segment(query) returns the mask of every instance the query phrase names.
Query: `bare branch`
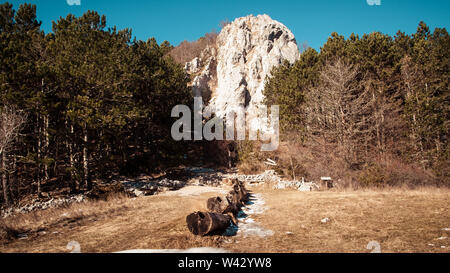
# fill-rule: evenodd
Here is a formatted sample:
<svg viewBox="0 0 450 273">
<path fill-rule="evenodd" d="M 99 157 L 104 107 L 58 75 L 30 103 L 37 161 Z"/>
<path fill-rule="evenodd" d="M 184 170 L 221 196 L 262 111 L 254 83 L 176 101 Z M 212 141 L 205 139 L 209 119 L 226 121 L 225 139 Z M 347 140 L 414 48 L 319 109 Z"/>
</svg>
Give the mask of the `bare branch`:
<svg viewBox="0 0 450 273">
<path fill-rule="evenodd" d="M 22 111 L 10 106 L 4 106 L 0 111 L 0 154 L 8 150 L 14 141 L 17 137 L 20 131 L 26 120 L 26 114 Z"/>
</svg>

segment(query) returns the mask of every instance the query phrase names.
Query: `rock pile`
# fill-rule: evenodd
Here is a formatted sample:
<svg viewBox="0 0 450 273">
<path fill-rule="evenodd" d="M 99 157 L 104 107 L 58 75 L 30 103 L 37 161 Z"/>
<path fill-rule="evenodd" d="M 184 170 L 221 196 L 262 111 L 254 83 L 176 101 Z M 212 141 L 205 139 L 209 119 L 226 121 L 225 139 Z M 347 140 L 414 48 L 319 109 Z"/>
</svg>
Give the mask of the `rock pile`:
<svg viewBox="0 0 450 273">
<path fill-rule="evenodd" d="M 261 174 L 251 175 L 247 175 L 233 174 L 229 175 L 229 178 L 234 179 L 238 179 L 238 180 L 246 182 L 250 184 L 260 183 L 264 183 L 277 182 L 281 181 L 281 177 L 273 170 L 266 170 L 265 172 Z"/>
<path fill-rule="evenodd" d="M 77 195 L 73 195 L 68 197 L 41 199 L 37 198 L 26 204 L 21 206 L 8 208 L 1 211 L 2 217 L 6 217 L 13 214 L 22 213 L 26 213 L 37 210 L 44 210 L 44 209 L 60 207 L 68 205 L 72 203 L 76 203 L 83 202 L 87 199 L 85 196 L 81 194 Z"/>
<path fill-rule="evenodd" d="M 319 190 L 319 186 L 313 182 L 297 181 L 281 181 L 281 180 L 273 187 L 276 189 L 285 189 L 289 188 L 294 189 L 305 192 Z"/>
<path fill-rule="evenodd" d="M 272 185 L 274 189 L 295 189 L 301 191 L 310 191 L 319 190 L 320 186 L 313 182 L 306 182 L 302 177 L 302 181 L 292 180 L 294 181 L 287 180 L 283 180 L 281 176 L 280 176 L 273 170 L 266 170 L 264 173 L 255 175 L 243 175 L 235 174 L 229 175 L 229 178 L 236 179 L 249 183 L 250 185 L 261 184 L 265 183 Z"/>
<path fill-rule="evenodd" d="M 186 182 L 178 180 L 172 180 L 165 178 L 158 180 L 150 180 L 146 177 L 135 180 L 126 180 L 121 182 L 124 187 L 126 192 L 135 197 L 153 195 L 162 192 L 170 190 L 176 190 L 181 188 L 185 186 Z"/>
<path fill-rule="evenodd" d="M 220 173 L 210 173 L 208 174 L 200 174 L 195 176 L 189 180 L 189 184 L 199 186 L 210 186 L 217 187 L 221 185 L 222 184 L 222 180 L 224 176 Z"/>
<path fill-rule="evenodd" d="M 183 177 L 179 179 L 170 179 L 166 177 L 161 179 L 154 179 L 148 176 L 142 176 L 132 180 L 128 179 L 120 181 L 124 187 L 126 192 L 135 197 L 141 196 L 154 195 L 163 192 L 177 190 L 187 185 L 202 186 L 210 186 L 217 187 L 221 185 L 224 174 L 213 169 L 193 167 L 183 169 Z"/>
</svg>

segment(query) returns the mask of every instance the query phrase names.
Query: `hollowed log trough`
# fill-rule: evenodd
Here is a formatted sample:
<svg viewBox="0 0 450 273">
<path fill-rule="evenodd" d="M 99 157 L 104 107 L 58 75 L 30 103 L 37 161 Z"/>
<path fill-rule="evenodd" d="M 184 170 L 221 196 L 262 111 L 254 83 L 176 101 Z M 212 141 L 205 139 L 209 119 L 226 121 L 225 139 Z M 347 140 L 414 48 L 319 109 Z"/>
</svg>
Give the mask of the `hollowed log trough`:
<svg viewBox="0 0 450 273">
<path fill-rule="evenodd" d="M 249 200 L 249 193 L 245 188 L 242 182 L 236 180 L 233 181 L 233 189 L 227 194 L 225 198 L 219 197 L 215 197 L 207 199 L 207 204 L 208 212 L 202 212 L 198 211 L 190 214 L 186 217 L 186 221 L 188 228 L 193 234 L 198 235 L 216 234 L 226 230 L 231 223 L 237 224 L 236 216 L 240 209 Z"/>
<path fill-rule="evenodd" d="M 216 231 L 225 230 L 230 224 L 231 216 L 218 213 L 206 212 L 202 212 L 198 211 L 191 214 L 186 217 L 187 226 L 191 232 L 195 235 L 204 235 L 212 233 Z"/>
</svg>

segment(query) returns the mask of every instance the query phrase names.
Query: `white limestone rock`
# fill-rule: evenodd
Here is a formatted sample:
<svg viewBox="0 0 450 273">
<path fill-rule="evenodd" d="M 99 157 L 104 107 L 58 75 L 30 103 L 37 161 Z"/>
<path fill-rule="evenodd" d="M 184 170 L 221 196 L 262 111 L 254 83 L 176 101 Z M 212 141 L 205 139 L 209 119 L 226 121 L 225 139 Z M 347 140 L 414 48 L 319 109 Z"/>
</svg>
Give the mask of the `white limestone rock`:
<svg viewBox="0 0 450 273">
<path fill-rule="evenodd" d="M 261 15 L 255 16 L 251 15 L 237 19 L 223 28 L 216 40 L 216 46 L 205 49 L 199 57 L 186 64 L 186 72 L 196 75 L 192 84 L 193 91 L 195 96 L 210 94 L 209 107 L 220 117 L 224 117 L 228 111 L 236 107 L 244 106 L 247 114 L 247 121 L 255 117 L 256 111 L 262 104 L 264 99 L 263 92 L 266 76 L 270 75 L 272 68 L 280 64 L 285 60 L 294 63 L 300 56 L 295 37 L 289 29 L 279 22 L 272 19 L 267 15 Z"/>
</svg>

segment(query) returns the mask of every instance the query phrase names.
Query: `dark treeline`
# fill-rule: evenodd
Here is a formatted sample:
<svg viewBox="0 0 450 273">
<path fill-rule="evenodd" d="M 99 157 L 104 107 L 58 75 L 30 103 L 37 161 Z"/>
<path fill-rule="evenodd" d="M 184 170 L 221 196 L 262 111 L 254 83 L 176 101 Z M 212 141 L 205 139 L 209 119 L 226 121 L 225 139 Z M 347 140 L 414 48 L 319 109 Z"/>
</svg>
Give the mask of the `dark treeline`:
<svg viewBox="0 0 450 273">
<path fill-rule="evenodd" d="M 52 190 L 62 190 L 73 193 L 90 190 L 96 179 L 110 179 L 118 175 L 130 175 L 161 170 L 190 158 L 193 150 L 186 142 L 176 142 L 169 136 L 173 120 L 169 115 L 174 104 L 192 104 L 188 76 L 174 58 L 184 60 L 191 57 L 186 50 L 196 53 L 216 36 L 195 44 L 185 44 L 176 51 L 167 41 L 160 44 L 151 38 L 147 42 L 132 40 L 131 29 L 106 28 L 106 18 L 91 10 L 80 17 L 69 15 L 54 22 L 52 33 L 45 34 L 40 28 L 41 23 L 36 19 L 36 5 L 22 4 L 16 12 L 10 3 L 0 4 L 0 129 L 1 189 L 0 204 L 10 204 L 29 194 L 39 194 Z M 285 143 L 272 157 L 279 163 L 280 171 L 295 178 L 301 175 L 315 179 L 325 174 L 353 182 L 378 185 L 393 184 L 400 180 L 412 180 L 415 184 L 428 182 L 449 184 L 449 53 L 450 39 L 446 30 L 437 28 L 432 33 L 424 23 L 420 23 L 416 33 L 409 35 L 399 32 L 393 37 L 378 32 L 361 36 L 352 35 L 347 39 L 334 32 L 319 53 L 308 48 L 294 64 L 286 63 L 274 69 L 264 91 L 268 105 L 280 105 L 281 136 Z M 248 143 L 242 143 L 239 153 L 242 171 L 245 164 L 258 162 Z M 227 143 L 213 143 L 203 151 L 213 151 L 208 160 L 219 157 L 218 147 Z M 202 143 L 194 149 L 198 155 L 204 147 Z"/>
<path fill-rule="evenodd" d="M 432 33 L 426 23 L 420 22 L 416 33 L 409 35 L 399 31 L 394 37 L 380 33 L 365 34 L 361 37 L 353 34 L 347 39 L 336 33 L 332 34 L 319 53 L 312 49 L 306 50 L 295 64 L 285 64 L 275 68 L 265 88 L 266 102 L 270 105 L 275 104 L 280 105 L 280 116 L 281 136 L 306 148 L 316 147 L 320 154 L 328 156 L 322 166 L 323 173 L 335 173 L 335 176 L 345 179 L 346 174 L 333 172 L 336 166 L 345 169 L 356 171 L 360 174 L 352 181 L 383 184 L 394 184 L 408 176 L 417 183 L 425 183 L 408 170 L 390 180 L 387 176 L 392 176 L 392 172 L 399 172 L 399 165 L 393 166 L 393 159 L 434 173 L 433 182 L 442 182 L 448 185 L 449 174 L 449 125 L 450 39 L 446 29 L 436 28 Z M 311 155 L 308 160 L 317 161 L 317 156 Z M 339 166 L 331 163 L 338 160 L 343 161 Z M 308 155 L 300 153 L 297 159 Z M 389 168 L 391 174 L 385 174 Z"/>
<path fill-rule="evenodd" d="M 106 28 L 106 18 L 93 11 L 86 12 L 81 18 L 70 15 L 53 23 L 53 33 L 44 34 L 36 17 L 36 5 L 22 4 L 16 12 L 10 3 L 0 4 L 0 63 L 1 147 L 1 203 L 10 203 L 29 193 L 41 193 L 52 187 L 68 188 L 72 192 L 91 190 L 93 179 L 108 178 L 118 175 L 157 170 L 162 163 L 167 166 L 183 157 L 185 146 L 170 139 L 170 128 L 173 121 L 169 113 L 175 104 L 192 104 L 191 93 L 187 85 L 189 80 L 182 67 L 166 55 L 173 47 L 166 41 L 159 46 L 154 38 L 146 42 L 131 40 L 131 31 L 127 29 Z"/>
</svg>

